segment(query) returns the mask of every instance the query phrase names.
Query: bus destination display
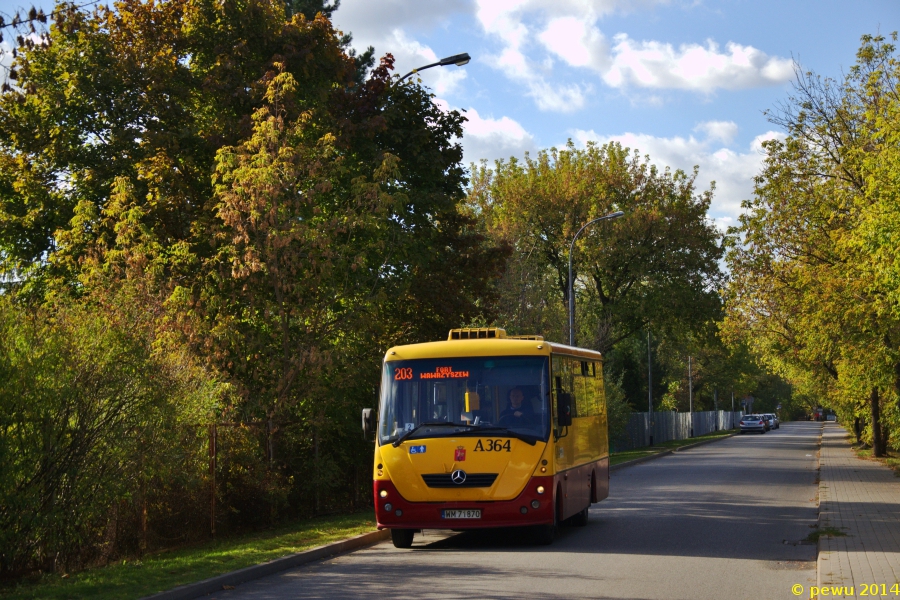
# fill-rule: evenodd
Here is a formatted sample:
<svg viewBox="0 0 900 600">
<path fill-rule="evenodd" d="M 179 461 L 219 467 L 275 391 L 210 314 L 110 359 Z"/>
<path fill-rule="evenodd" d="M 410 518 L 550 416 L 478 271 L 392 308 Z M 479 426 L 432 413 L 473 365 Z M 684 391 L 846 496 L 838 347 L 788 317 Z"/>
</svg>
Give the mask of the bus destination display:
<svg viewBox="0 0 900 600">
<path fill-rule="evenodd" d="M 419 374 L 419 379 L 466 379 L 470 376 L 469 371 L 454 371 L 452 367 L 448 366 L 436 367 L 434 372 L 424 372 Z M 394 369 L 394 380 L 413 380 L 413 369 L 406 367 Z"/>
</svg>

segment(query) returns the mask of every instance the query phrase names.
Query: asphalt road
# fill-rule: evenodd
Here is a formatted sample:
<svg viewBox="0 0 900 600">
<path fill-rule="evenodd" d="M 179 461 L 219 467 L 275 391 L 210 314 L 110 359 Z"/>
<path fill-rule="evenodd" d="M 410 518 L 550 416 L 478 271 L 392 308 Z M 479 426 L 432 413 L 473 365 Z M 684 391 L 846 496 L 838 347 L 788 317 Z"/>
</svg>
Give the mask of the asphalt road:
<svg viewBox="0 0 900 600">
<path fill-rule="evenodd" d="M 519 530 L 502 530 L 456 533 L 430 531 L 416 537 L 412 550 L 395 550 L 390 542 L 246 584 L 211 596 L 221 600 L 319 598 L 506 598 L 727 599 L 742 598 L 763 599 L 796 598 L 791 592 L 792 584 L 815 585 L 815 546 L 802 542 L 816 522 L 817 455 L 821 424 L 812 422 L 787 423 L 775 432 L 737 436 L 612 473 L 610 498 L 592 507 L 588 527 L 566 527 L 551 547 L 536 546 Z"/>
</svg>

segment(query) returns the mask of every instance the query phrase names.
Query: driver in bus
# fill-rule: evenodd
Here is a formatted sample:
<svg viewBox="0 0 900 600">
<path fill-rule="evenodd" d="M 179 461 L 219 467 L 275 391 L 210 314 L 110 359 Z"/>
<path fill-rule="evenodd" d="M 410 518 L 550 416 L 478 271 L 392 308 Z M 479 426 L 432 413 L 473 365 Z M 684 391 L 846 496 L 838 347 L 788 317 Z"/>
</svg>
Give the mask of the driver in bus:
<svg viewBox="0 0 900 600">
<path fill-rule="evenodd" d="M 508 394 L 508 405 L 500 415 L 500 420 L 515 423 L 521 423 L 530 420 L 534 415 L 533 409 L 530 403 L 525 403 L 523 390 L 519 387 L 513 387 Z"/>
</svg>

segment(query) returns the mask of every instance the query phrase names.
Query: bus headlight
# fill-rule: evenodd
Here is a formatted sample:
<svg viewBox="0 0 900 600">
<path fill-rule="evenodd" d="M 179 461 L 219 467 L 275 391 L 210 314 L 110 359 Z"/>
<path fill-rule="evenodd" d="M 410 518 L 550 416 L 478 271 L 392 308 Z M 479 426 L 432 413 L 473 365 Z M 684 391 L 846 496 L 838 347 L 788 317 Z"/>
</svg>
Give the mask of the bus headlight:
<svg viewBox="0 0 900 600">
<path fill-rule="evenodd" d="M 536 489 L 537 493 L 539 494 L 543 494 L 545 490 L 544 486 L 539 485 Z"/>
<path fill-rule="evenodd" d="M 533 509 L 538 509 L 540 506 L 540 502 L 537 500 L 533 500 L 531 503 L 531 505 Z"/>
<path fill-rule="evenodd" d="M 385 511 L 391 512 L 390 511 L 393 509 L 392 504 L 388 503 L 387 502 L 384 506 Z"/>
<path fill-rule="evenodd" d="M 388 493 L 387 490 L 381 490 L 379 495 L 383 498 L 387 497 Z"/>
</svg>

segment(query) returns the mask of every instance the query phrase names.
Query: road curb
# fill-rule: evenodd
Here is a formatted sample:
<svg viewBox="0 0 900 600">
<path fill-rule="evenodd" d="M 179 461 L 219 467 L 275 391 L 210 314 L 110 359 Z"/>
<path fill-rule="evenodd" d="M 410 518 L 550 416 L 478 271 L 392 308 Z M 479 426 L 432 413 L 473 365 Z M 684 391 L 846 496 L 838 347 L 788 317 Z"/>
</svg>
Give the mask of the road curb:
<svg viewBox="0 0 900 600">
<path fill-rule="evenodd" d="M 287 556 L 220 575 L 198 582 L 187 584 L 142 598 L 141 600 L 191 600 L 215 592 L 222 591 L 224 586 L 235 586 L 305 564 L 372 545 L 390 538 L 390 530 L 371 532 Z"/>
<path fill-rule="evenodd" d="M 637 465 L 646 462 L 668 455 L 672 454 L 673 450 L 669 450 L 654 454 L 611 466 L 610 471 L 615 471 L 624 468 Z"/>
<path fill-rule="evenodd" d="M 698 442 L 678 448 L 657 453 L 615 465 L 610 467 L 610 472 L 628 467 L 633 466 L 682 451 L 729 438 L 734 436 L 739 432 L 735 432 L 730 434 Z"/>
<path fill-rule="evenodd" d="M 690 449 L 707 444 L 715 442 L 732 437 L 739 434 L 739 430 L 729 434 L 706 440 L 701 441 L 674 449 L 673 452 L 679 452 L 685 450 Z"/>
</svg>

